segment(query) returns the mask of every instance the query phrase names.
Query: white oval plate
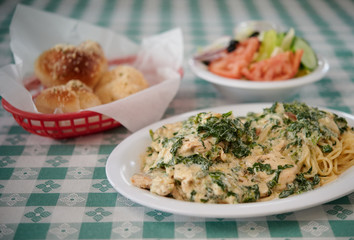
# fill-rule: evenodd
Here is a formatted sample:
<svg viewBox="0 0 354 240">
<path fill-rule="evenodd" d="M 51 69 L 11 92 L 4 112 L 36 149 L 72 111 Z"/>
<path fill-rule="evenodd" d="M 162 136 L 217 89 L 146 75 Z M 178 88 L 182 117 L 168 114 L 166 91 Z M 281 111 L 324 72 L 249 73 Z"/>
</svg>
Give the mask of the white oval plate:
<svg viewBox="0 0 354 240">
<path fill-rule="evenodd" d="M 283 199 L 277 199 L 265 202 L 234 204 L 206 204 L 182 201 L 156 195 L 132 185 L 130 179 L 134 174 L 140 172 L 140 155 L 144 152 L 151 141 L 149 133 L 150 129 L 155 130 L 165 124 L 185 120 L 189 117 L 203 111 L 213 111 L 223 113 L 232 110 L 235 116 L 243 116 L 250 112 L 260 112 L 266 107 L 270 107 L 271 103 L 264 103 L 260 104 L 249 104 L 235 105 L 206 109 L 190 112 L 160 121 L 142 129 L 133 134 L 121 142 L 112 152 L 107 160 L 106 169 L 107 178 L 114 188 L 124 196 L 137 203 L 155 209 L 176 214 L 200 217 L 237 218 L 256 217 L 284 213 L 308 208 L 328 202 L 346 195 L 354 191 L 354 166 L 344 173 L 336 180 L 320 188 L 299 195 L 293 196 Z M 354 116 L 345 113 L 329 110 L 346 118 L 350 126 L 354 126 Z"/>
</svg>

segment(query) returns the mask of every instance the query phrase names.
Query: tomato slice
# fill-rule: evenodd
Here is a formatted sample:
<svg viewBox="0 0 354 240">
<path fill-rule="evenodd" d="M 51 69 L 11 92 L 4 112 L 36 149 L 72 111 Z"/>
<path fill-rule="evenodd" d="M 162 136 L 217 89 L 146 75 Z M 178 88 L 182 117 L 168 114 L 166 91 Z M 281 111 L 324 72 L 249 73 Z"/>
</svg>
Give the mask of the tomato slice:
<svg viewBox="0 0 354 240">
<path fill-rule="evenodd" d="M 301 49 L 300 49 L 296 51 L 293 58 L 293 70 L 295 74 L 298 72 L 300 65 L 302 57 L 304 53 L 305 52 Z"/>
<path fill-rule="evenodd" d="M 231 63 L 227 60 L 225 59 L 221 59 L 211 63 L 209 66 L 209 71 L 220 76 L 228 78 L 235 78 L 237 79 L 242 77 L 239 64 L 235 63 Z"/>
<path fill-rule="evenodd" d="M 254 55 L 258 48 L 260 44 L 258 38 L 252 37 L 239 44 L 239 45 L 235 51 L 226 54 L 223 58 L 212 61 L 209 65 L 208 70 L 213 73 L 220 76 L 228 78 L 241 79 L 243 75 L 242 74 L 242 70 L 249 65 L 252 60 Z"/>
<path fill-rule="evenodd" d="M 298 50 L 294 53 L 290 51 L 282 53 L 270 58 L 254 63 L 248 68 L 243 69 L 242 74 L 248 79 L 254 81 L 276 81 L 289 79 L 295 76 L 298 70 L 300 63 L 302 54 L 303 54 L 302 50 Z"/>
</svg>

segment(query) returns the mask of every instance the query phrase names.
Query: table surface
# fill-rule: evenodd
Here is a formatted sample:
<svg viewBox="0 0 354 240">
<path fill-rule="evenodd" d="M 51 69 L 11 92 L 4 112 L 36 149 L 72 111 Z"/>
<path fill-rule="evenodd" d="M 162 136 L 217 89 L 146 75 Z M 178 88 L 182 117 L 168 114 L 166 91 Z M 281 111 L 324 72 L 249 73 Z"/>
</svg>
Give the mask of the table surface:
<svg viewBox="0 0 354 240">
<path fill-rule="evenodd" d="M 30 134 L 22 129 L 14 120 L 10 114 L 0 107 L 0 239 L 140 239 L 144 238 L 163 239 L 227 239 L 232 238 L 249 239 L 253 238 L 266 239 L 354 239 L 354 193 L 334 201 L 305 210 L 257 218 L 238 219 L 204 218 L 181 216 L 148 208 L 133 202 L 114 190 L 105 176 L 105 163 L 110 153 L 120 142 L 131 134 L 123 127 L 88 136 L 65 140 L 55 140 Z M 318 53 L 328 59 L 330 64 L 330 71 L 322 80 L 303 89 L 297 94 L 284 100 L 288 101 L 297 100 L 313 105 L 322 106 L 354 114 L 354 0 L 272 1 L 190 1 L 186 0 L 174 1 L 89 1 L 81 0 L 71 1 L 25 0 L 20 3 L 39 9 L 109 28 L 138 42 L 144 37 L 178 27 L 183 31 L 185 46 L 185 60 L 193 52 L 196 47 L 204 45 L 222 35 L 230 35 L 235 24 L 247 20 L 269 20 L 286 28 L 294 27 L 297 33 L 306 38 Z M 185 74 L 178 93 L 169 106 L 163 118 L 194 110 L 237 103 L 223 98 L 212 85 L 194 76 L 184 63 Z M 9 26 L 17 1 L 0 1 L 0 66 L 14 62 L 9 46 Z"/>
</svg>

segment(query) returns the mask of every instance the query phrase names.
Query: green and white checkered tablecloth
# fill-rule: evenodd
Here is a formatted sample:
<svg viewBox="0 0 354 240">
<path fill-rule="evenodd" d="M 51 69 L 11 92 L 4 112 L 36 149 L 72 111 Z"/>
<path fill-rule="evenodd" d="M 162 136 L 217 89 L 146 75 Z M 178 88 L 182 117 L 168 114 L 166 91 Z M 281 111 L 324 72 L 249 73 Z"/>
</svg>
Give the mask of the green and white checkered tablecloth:
<svg viewBox="0 0 354 240">
<path fill-rule="evenodd" d="M 133 202 L 114 190 L 105 176 L 105 163 L 111 151 L 125 138 L 131 134 L 123 127 L 88 136 L 65 140 L 55 140 L 30 134 L 22 129 L 14 120 L 10 114 L 0 107 L 0 239 L 237 239 L 354 239 L 354 193 L 334 201 L 305 210 L 264 217 L 244 219 L 201 218 L 181 216 L 148 208 Z M 221 0 L 178 0 L 174 1 L 160 0 L 147 1 L 137 0 L 106 1 L 66 0 L 22 0 L 21 3 L 38 9 L 77 19 L 112 29 L 127 36 L 135 42 L 144 37 L 178 27 L 182 28 L 185 44 L 185 58 L 189 57 L 196 47 L 206 44 L 222 35 L 231 34 L 234 26 L 244 20 L 269 20 L 287 28 L 294 27 L 297 33 L 307 39 L 319 54 L 328 59 L 331 69 L 324 79 L 303 89 L 296 95 L 286 100 L 297 100 L 354 114 L 354 0 L 284 0 L 247 0 L 243 1 Z M 163 118 L 193 110 L 230 104 L 234 103 L 222 97 L 212 85 L 194 76 L 185 63 L 185 74 L 178 93 L 167 109 Z M 17 1 L 0 0 L 0 65 L 5 66 L 13 61 L 9 45 L 9 26 Z"/>
</svg>

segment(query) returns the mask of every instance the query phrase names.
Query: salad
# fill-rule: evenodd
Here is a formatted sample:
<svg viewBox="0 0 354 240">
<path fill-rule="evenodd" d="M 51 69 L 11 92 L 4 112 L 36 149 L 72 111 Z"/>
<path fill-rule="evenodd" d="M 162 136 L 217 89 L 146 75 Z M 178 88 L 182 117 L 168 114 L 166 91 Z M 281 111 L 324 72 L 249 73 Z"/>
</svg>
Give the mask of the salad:
<svg viewBox="0 0 354 240">
<path fill-rule="evenodd" d="M 292 27 L 286 32 L 278 31 L 272 27 L 271 29 L 260 31 L 247 29 L 247 31 L 240 31 L 236 33 L 235 37 L 224 37 L 219 39 L 196 55 L 194 58 L 206 65 L 209 71 L 220 76 L 233 79 L 244 79 L 254 81 L 276 81 L 285 80 L 302 76 L 309 74 L 316 68 L 318 63 L 316 54 L 309 44 L 302 38 L 295 35 L 295 31 Z"/>
</svg>

